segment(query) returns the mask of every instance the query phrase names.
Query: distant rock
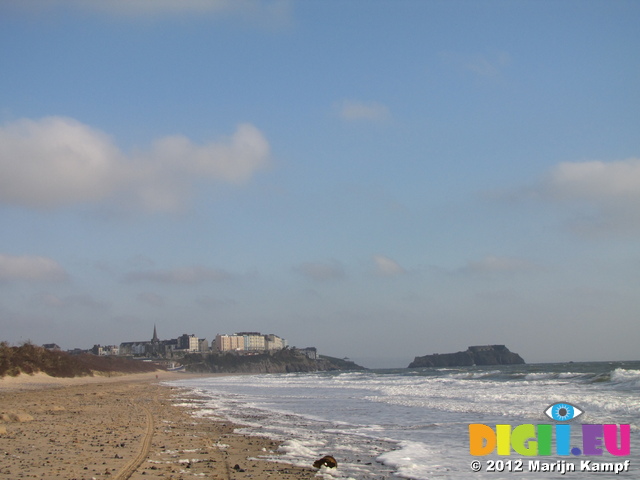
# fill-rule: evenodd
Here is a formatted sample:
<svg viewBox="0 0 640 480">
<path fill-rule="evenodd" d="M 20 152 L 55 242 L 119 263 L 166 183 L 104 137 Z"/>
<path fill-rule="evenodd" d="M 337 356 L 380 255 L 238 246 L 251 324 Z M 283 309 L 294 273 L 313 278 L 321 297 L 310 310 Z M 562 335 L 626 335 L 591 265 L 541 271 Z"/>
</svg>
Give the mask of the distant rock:
<svg viewBox="0 0 640 480">
<path fill-rule="evenodd" d="M 517 353 L 513 353 L 504 345 L 488 345 L 484 346 L 470 346 L 466 351 L 446 354 L 433 354 L 415 358 L 408 368 L 431 367 L 446 367 L 484 365 L 499 365 L 524 364 L 525 362 Z"/>
</svg>

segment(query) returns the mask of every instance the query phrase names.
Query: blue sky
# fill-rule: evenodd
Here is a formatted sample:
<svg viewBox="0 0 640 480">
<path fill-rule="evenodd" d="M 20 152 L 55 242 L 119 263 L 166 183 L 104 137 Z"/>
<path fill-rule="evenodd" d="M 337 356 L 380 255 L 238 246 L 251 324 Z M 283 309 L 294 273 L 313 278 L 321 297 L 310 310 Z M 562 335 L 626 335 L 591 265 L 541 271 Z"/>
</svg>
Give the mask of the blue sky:
<svg viewBox="0 0 640 480">
<path fill-rule="evenodd" d="M 57 343 L 68 348 L 150 339 L 154 323 L 163 339 L 190 332 L 210 340 L 217 334 L 251 330 L 278 334 L 297 347 L 316 345 L 321 353 L 354 358 L 367 366 L 405 366 L 417 355 L 463 350 L 470 344 L 504 343 L 530 362 L 637 359 L 640 270 L 640 3 L 633 1 L 350 1 L 148 1 L 0 0 L 0 337 L 9 342 Z"/>
</svg>

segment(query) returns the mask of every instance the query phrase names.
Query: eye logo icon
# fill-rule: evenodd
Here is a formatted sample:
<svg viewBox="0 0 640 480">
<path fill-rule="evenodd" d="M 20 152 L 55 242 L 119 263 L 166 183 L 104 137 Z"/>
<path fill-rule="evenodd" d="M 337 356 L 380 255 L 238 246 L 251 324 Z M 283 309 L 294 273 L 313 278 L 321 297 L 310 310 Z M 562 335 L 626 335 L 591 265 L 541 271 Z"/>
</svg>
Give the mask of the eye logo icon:
<svg viewBox="0 0 640 480">
<path fill-rule="evenodd" d="M 544 412 L 547 416 L 553 420 L 561 422 L 571 421 L 578 417 L 584 413 L 581 409 L 571 404 L 565 402 L 561 402 L 550 405 Z"/>
</svg>

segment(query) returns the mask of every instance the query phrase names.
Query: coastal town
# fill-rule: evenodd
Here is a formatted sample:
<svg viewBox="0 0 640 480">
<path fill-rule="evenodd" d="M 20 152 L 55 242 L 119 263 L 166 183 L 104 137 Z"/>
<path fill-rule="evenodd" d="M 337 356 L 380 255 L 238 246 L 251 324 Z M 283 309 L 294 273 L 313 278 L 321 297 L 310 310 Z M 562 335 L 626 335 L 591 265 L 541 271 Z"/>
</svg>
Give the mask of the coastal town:
<svg viewBox="0 0 640 480">
<path fill-rule="evenodd" d="M 95 344 L 92 348 L 85 350 L 77 348 L 67 351 L 71 354 L 90 353 L 100 356 L 117 356 L 156 359 L 178 359 L 187 354 L 196 353 L 204 354 L 213 353 L 233 353 L 239 355 L 254 355 L 259 353 L 274 352 L 288 348 L 287 340 L 275 334 L 263 334 L 259 332 L 239 332 L 232 334 L 217 334 L 211 342 L 194 334 L 184 334 L 172 339 L 161 340 L 158 336 L 155 324 L 151 340 L 131 341 L 123 342 L 118 345 L 105 345 Z M 317 358 L 317 349 L 312 347 L 297 349 L 313 361 Z M 53 350 L 60 350 L 59 346 L 54 343 L 41 345 L 46 349 Z"/>
</svg>

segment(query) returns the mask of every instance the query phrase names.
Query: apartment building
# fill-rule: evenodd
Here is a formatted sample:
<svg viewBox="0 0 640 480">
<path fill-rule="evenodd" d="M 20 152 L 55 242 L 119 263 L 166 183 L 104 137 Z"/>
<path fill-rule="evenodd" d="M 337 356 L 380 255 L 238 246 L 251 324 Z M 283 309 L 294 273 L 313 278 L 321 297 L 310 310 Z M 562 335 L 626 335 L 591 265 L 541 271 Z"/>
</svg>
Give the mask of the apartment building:
<svg viewBox="0 0 640 480">
<path fill-rule="evenodd" d="M 210 351 L 210 348 L 209 343 L 206 338 L 202 338 L 204 339 L 199 339 L 199 352 L 202 353 L 206 353 Z"/>
<path fill-rule="evenodd" d="M 273 334 L 264 335 L 258 332 L 239 332 L 232 335 L 216 335 L 213 345 L 214 350 L 220 352 L 230 351 L 247 352 L 253 352 L 277 350 L 287 347 L 286 340 Z"/>
<path fill-rule="evenodd" d="M 213 347 L 214 351 L 224 352 L 227 351 L 244 351 L 244 339 L 242 336 L 232 335 L 222 335 L 218 334 L 215 338 L 213 343 Z"/>
<path fill-rule="evenodd" d="M 265 336 L 257 332 L 240 332 L 235 334 L 238 336 L 242 336 L 244 339 L 244 351 L 266 351 L 266 345 Z"/>
<path fill-rule="evenodd" d="M 111 355 L 120 355 L 120 350 L 119 346 L 115 345 L 110 345 L 104 346 L 98 345 L 94 345 L 90 352 L 96 355 L 102 356 Z"/>
<path fill-rule="evenodd" d="M 265 340 L 265 344 L 266 350 L 279 350 L 284 349 L 287 345 L 286 340 L 276 335 L 272 334 L 264 335 Z"/>
<path fill-rule="evenodd" d="M 178 338 L 178 349 L 187 351 L 188 352 L 199 352 L 200 348 L 199 338 L 194 334 L 188 335 L 189 334 L 184 334 Z"/>
</svg>

